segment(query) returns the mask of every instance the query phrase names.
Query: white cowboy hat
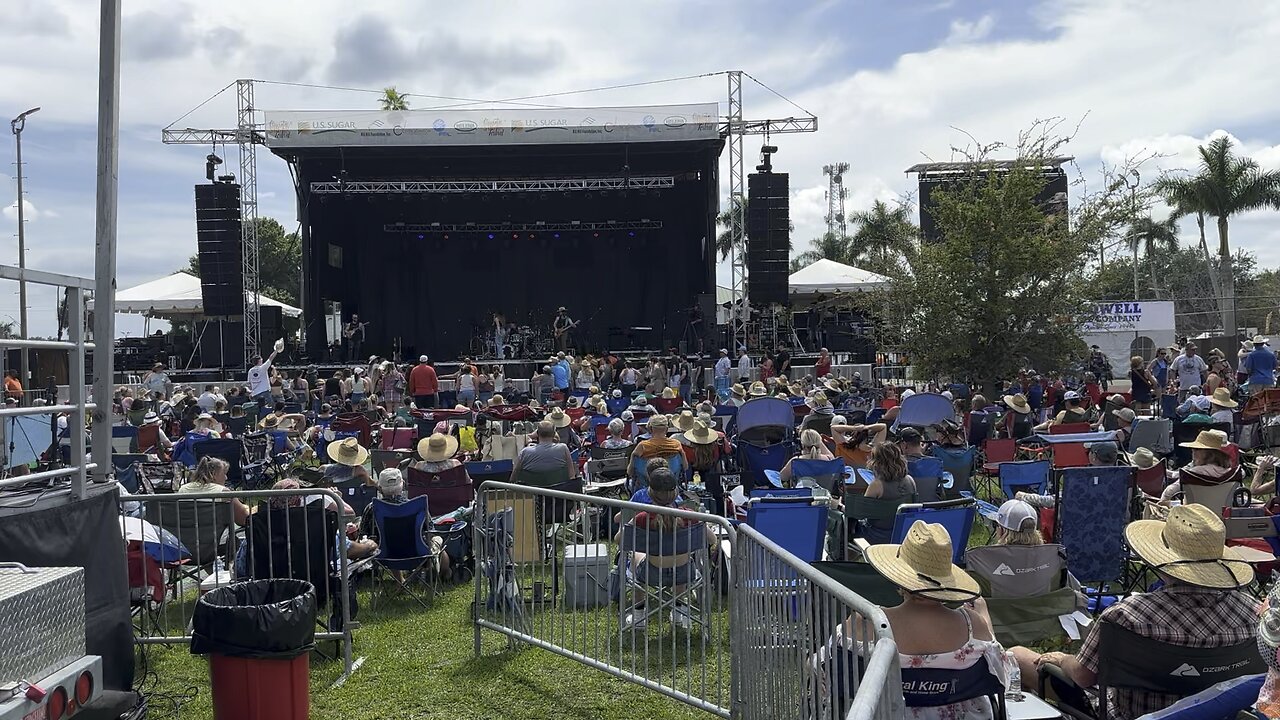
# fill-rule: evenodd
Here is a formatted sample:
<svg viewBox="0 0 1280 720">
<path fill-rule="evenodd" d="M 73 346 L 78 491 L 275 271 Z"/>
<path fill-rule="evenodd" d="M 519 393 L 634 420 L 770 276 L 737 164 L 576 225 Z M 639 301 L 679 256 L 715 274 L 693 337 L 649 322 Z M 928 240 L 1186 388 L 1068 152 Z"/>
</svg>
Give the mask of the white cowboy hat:
<svg viewBox="0 0 1280 720">
<path fill-rule="evenodd" d="M 745 397 L 747 393 L 744 387 L 739 383 L 734 383 L 731 388 L 731 393 L 735 396 L 741 398 Z"/>
<path fill-rule="evenodd" d="M 676 428 L 682 432 L 687 432 L 693 429 L 697 420 L 692 410 L 684 409 L 677 416 L 673 416 L 672 423 Z"/>
<path fill-rule="evenodd" d="M 157 414 L 152 411 L 148 411 L 143 418 L 143 425 L 149 425 L 158 424 L 160 420 Z"/>
<path fill-rule="evenodd" d="M 452 458 L 457 452 L 459 445 L 459 440 L 451 435 L 439 433 L 434 433 L 428 437 L 421 440 L 417 443 L 417 454 L 426 461 L 437 462 Z"/>
<path fill-rule="evenodd" d="M 1221 452 L 1226 452 L 1226 447 L 1228 444 L 1228 439 L 1226 433 L 1220 430 L 1206 430 L 1200 432 L 1195 440 L 1191 442 L 1178 443 L 1180 447 L 1195 449 L 1202 449 L 1215 450 Z"/>
<path fill-rule="evenodd" d="M 877 572 L 896 585 L 909 593 L 941 602 L 964 602 L 979 596 L 980 588 L 977 582 L 963 570 L 952 563 L 953 551 L 951 539 L 944 526 L 917 520 L 910 528 L 902 544 L 881 544 L 871 546 L 866 552 L 867 559 Z"/>
<path fill-rule="evenodd" d="M 547 414 L 546 420 L 552 423 L 557 428 L 563 428 L 569 426 L 573 419 L 565 413 L 563 409 L 557 407 Z"/>
<path fill-rule="evenodd" d="M 1254 579 L 1254 570 L 1233 548 L 1225 547 L 1226 531 L 1222 519 L 1214 512 L 1199 503 L 1172 507 L 1165 521 L 1155 520 L 1141 520 L 1132 522 L 1126 527 L 1125 536 L 1130 548 L 1156 570 L 1191 585 L 1216 589 L 1234 589 L 1249 585 Z"/>
<path fill-rule="evenodd" d="M 1229 409 L 1237 407 L 1238 403 L 1232 399 L 1230 390 L 1224 387 L 1219 387 L 1213 391 L 1211 398 L 1211 404 Z"/>
<path fill-rule="evenodd" d="M 686 430 L 684 437 L 692 443 L 698 445 L 708 445 L 716 443 L 719 438 L 719 434 L 705 422 L 701 420 L 695 420 L 692 429 Z"/>
<path fill-rule="evenodd" d="M 763 382 L 758 381 L 751 383 L 749 394 L 753 398 L 766 396 L 768 394 Z"/>
<path fill-rule="evenodd" d="M 1156 464 L 1156 459 L 1152 450 L 1145 447 L 1139 447 L 1131 454 L 1128 457 L 1130 464 L 1139 469 L 1148 469 L 1152 467 Z"/>
<path fill-rule="evenodd" d="M 661 394 L 661 398 L 669 400 L 671 399 L 675 399 L 678 397 L 675 390 L 672 388 L 668 387 L 664 388 Z"/>
<path fill-rule="evenodd" d="M 1028 414 L 1032 412 L 1032 408 L 1024 395 L 1020 393 L 1009 396 L 1004 396 L 1002 399 L 1005 405 L 1015 412 L 1022 414 Z"/>
<path fill-rule="evenodd" d="M 337 442 L 330 442 L 326 448 L 326 453 L 336 463 L 352 467 L 363 465 L 369 457 L 369 451 L 360 445 L 356 438 L 350 437 Z"/>
</svg>

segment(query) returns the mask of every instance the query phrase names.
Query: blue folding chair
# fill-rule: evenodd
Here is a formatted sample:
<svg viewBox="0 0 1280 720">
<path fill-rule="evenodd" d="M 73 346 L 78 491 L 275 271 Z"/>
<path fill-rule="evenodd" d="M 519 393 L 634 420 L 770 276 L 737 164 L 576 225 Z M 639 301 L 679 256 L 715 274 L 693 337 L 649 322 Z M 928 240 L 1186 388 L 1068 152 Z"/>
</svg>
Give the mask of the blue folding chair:
<svg viewBox="0 0 1280 720">
<path fill-rule="evenodd" d="M 510 482 L 514 460 L 496 460 L 494 461 L 477 461 L 464 463 L 468 473 L 472 480 L 473 487 L 478 491 L 480 485 L 487 481 Z"/>
<path fill-rule="evenodd" d="M 617 416 L 627 409 L 630 403 L 630 399 L 626 397 L 611 398 L 606 399 L 606 406 L 612 416 Z"/>
<path fill-rule="evenodd" d="M 754 490 L 748 502 L 748 513 L 746 523 L 803 561 L 812 562 L 822 560 L 823 545 L 826 534 L 828 509 L 825 501 L 815 502 L 812 489 Z"/>
<path fill-rule="evenodd" d="M 823 460 L 795 458 L 791 462 L 791 472 L 794 483 L 802 478 L 810 478 L 820 487 L 830 493 L 834 492 L 834 487 L 852 477 L 852 470 L 847 467 L 843 459 Z M 782 487 L 780 471 L 764 470 L 765 476 L 773 487 Z"/>
<path fill-rule="evenodd" d="M 1127 466 L 1095 467 L 1062 468 L 1054 537 L 1066 550 L 1069 570 L 1080 582 L 1103 583 L 1118 580 L 1124 573 L 1126 562 L 1124 531 L 1129 519 L 1129 499 L 1134 468 Z"/>
<path fill-rule="evenodd" d="M 942 461 L 943 472 L 950 474 L 953 479 L 949 488 L 952 493 L 961 493 L 972 490 L 971 478 L 974 472 L 978 448 L 972 446 L 964 448 L 950 448 L 938 446 L 934 446 L 931 453 Z"/>
<path fill-rule="evenodd" d="M 746 490 L 759 486 L 766 486 L 770 484 L 766 473 L 769 469 L 779 473 L 793 454 L 792 442 L 783 442 L 765 446 L 756 445 L 749 442 L 740 441 L 736 445 L 742 482 Z"/>
<path fill-rule="evenodd" d="M 379 552 L 374 558 L 374 566 L 381 575 L 391 577 L 401 591 L 409 595 L 425 608 L 430 607 L 415 590 L 412 585 L 425 579 L 429 590 L 434 594 L 434 584 L 439 574 L 438 558 L 432 553 L 424 537 L 424 531 L 429 515 L 427 497 L 421 496 L 397 505 L 378 498 L 372 501 L 374 521 L 378 531 Z M 425 577 L 424 573 L 433 573 L 430 578 Z"/>
<path fill-rule="evenodd" d="M 136 447 L 138 432 L 138 428 L 131 425 L 123 426 L 112 426 L 112 438 L 111 442 L 112 452 L 116 454 L 128 454 L 134 452 Z"/>
<path fill-rule="evenodd" d="M 953 549 L 953 563 L 963 566 L 965 553 L 977 512 L 977 506 L 972 500 L 965 498 L 932 503 L 912 503 L 899 505 L 895 519 L 891 543 L 900 544 L 905 540 L 908 530 L 916 520 L 943 525 L 951 538 Z"/>
<path fill-rule="evenodd" d="M 628 490 L 633 493 L 648 486 L 647 477 L 647 470 L 649 458 L 643 458 L 633 455 L 631 459 L 632 474 Z M 683 483 L 685 479 L 685 463 L 683 454 L 677 454 L 667 458 L 668 464 L 678 482 Z"/>
<path fill-rule="evenodd" d="M 1050 477 L 1051 461 L 1043 461 L 1021 461 L 1001 463 L 998 467 L 998 473 L 1002 491 L 1007 499 L 1014 498 L 1017 487 L 1040 494 L 1044 494 Z"/>
<path fill-rule="evenodd" d="M 917 497 L 921 502 L 935 502 L 941 499 L 939 487 L 950 487 L 951 483 L 944 480 L 942 460 L 932 456 L 908 460 L 908 472 L 916 483 Z"/>
</svg>

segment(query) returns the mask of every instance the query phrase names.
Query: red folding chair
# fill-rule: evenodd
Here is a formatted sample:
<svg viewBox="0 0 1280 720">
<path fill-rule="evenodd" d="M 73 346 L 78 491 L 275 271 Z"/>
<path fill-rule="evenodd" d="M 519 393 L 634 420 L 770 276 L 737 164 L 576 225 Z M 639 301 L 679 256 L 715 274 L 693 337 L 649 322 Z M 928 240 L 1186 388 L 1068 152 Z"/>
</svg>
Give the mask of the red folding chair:
<svg viewBox="0 0 1280 720">
<path fill-rule="evenodd" d="M 1057 443 L 1052 446 L 1052 460 L 1054 469 L 1085 466 L 1089 465 L 1088 451 L 1084 443 Z"/>
<path fill-rule="evenodd" d="M 1154 497 L 1159 497 L 1162 493 L 1165 486 L 1167 474 L 1165 461 L 1162 460 L 1149 468 L 1136 470 L 1135 484 L 1144 494 Z"/>
<path fill-rule="evenodd" d="M 1049 429 L 1049 434 L 1052 435 L 1087 433 L 1092 431 L 1092 426 L 1086 422 L 1081 423 L 1065 423 L 1052 425 Z"/>
<path fill-rule="evenodd" d="M 981 496 L 983 488 L 988 499 L 996 498 L 999 486 L 998 478 L 999 472 L 999 466 L 1003 463 L 1015 461 L 1017 454 L 1017 443 L 1015 439 L 1009 438 L 998 439 L 988 438 L 982 443 L 983 461 L 978 467 L 978 471 L 973 478 L 975 482 L 975 492 Z"/>
<path fill-rule="evenodd" d="M 465 466 L 460 465 L 438 473 L 431 473 L 409 466 L 405 484 L 406 495 L 411 499 L 423 495 L 428 496 L 428 506 L 431 517 L 438 517 L 452 512 L 471 503 L 474 498 L 474 490 Z"/>
</svg>

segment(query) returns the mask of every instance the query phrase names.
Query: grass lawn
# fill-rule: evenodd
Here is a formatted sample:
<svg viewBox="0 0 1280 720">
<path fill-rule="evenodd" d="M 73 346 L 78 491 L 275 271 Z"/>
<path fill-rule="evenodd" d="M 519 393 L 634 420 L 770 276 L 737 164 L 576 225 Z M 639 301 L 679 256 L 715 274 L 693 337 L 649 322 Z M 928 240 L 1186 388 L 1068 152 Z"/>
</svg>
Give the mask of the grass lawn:
<svg viewBox="0 0 1280 720">
<path fill-rule="evenodd" d="M 482 657 L 474 658 L 470 605 L 475 591 L 470 583 L 451 587 L 426 611 L 407 597 L 383 600 L 373 612 L 362 592 L 359 630 L 355 634 L 355 657 L 365 656 L 364 664 L 339 689 L 329 687 L 341 673 L 341 663 L 312 656 L 310 717 L 319 719 L 356 720 L 380 718 L 460 720 L 501 718 L 505 720 L 556 718 L 657 720 L 714 717 L 684 704 L 535 647 L 508 652 L 505 638 L 486 631 Z M 156 691 L 177 694 L 192 686 L 198 694 L 181 707 L 182 720 L 213 718 L 206 660 L 189 654 L 186 646 L 151 646 L 148 650 L 149 666 L 160 679 Z M 157 718 L 166 710 L 163 704 L 156 704 Z"/>
</svg>

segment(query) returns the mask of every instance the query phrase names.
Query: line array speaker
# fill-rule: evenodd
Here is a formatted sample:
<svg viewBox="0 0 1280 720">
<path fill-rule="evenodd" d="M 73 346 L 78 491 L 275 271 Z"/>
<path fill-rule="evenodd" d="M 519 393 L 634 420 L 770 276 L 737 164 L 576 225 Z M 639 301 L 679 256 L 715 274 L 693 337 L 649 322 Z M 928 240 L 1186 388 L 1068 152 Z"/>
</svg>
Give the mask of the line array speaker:
<svg viewBox="0 0 1280 720">
<path fill-rule="evenodd" d="M 747 234 L 747 287 L 748 301 L 755 306 L 788 303 L 788 291 L 790 230 L 789 209 L 789 175 L 785 173 L 756 173 L 748 176 Z"/>
<path fill-rule="evenodd" d="M 230 182 L 195 185 L 197 243 L 204 314 L 211 317 L 222 317 L 243 315 L 241 223 L 240 201 L 241 187 Z"/>
</svg>

